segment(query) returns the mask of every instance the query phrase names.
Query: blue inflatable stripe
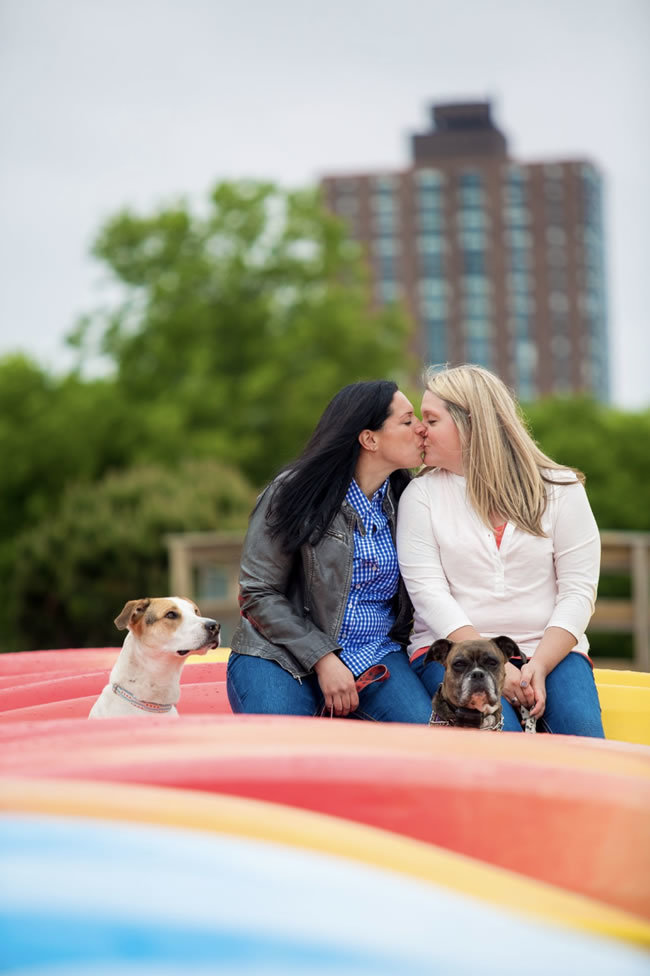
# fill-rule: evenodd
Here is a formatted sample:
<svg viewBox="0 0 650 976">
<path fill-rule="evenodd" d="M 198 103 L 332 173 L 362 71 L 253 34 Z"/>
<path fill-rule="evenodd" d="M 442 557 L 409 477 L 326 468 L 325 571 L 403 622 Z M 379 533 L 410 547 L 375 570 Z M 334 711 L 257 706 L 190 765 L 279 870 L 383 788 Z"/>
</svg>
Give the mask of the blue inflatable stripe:
<svg viewBox="0 0 650 976">
<path fill-rule="evenodd" d="M 344 972 L 372 976 L 401 973 L 405 961 L 316 943 L 303 943 L 244 930 L 239 932 L 222 930 L 217 927 L 207 930 L 169 924 L 168 920 L 161 926 L 140 921 L 131 924 L 121 919 L 47 914 L 13 912 L 5 909 L 0 918 L 1 972 L 18 972 L 35 967 L 46 969 L 68 965 L 77 967 L 125 963 L 183 967 L 186 972 L 193 966 L 209 965 L 216 971 L 223 967 L 236 972 L 240 967 L 252 972 L 317 973 Z M 431 970 L 409 964 L 409 974 L 430 976 Z"/>
</svg>

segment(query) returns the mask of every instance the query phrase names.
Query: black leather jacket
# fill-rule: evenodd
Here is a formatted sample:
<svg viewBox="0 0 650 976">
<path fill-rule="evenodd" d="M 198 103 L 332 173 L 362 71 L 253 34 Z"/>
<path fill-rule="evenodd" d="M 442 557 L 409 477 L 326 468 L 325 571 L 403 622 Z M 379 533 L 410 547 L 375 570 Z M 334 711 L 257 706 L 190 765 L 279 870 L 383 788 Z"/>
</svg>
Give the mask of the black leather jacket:
<svg viewBox="0 0 650 976">
<path fill-rule="evenodd" d="M 231 649 L 239 653 L 274 660 L 297 679 L 309 674 L 318 660 L 329 652 L 341 653 L 338 640 L 352 580 L 355 523 L 364 534 L 364 525 L 353 508 L 346 501 L 317 545 L 306 543 L 294 555 L 286 554 L 278 538 L 272 540 L 266 517 L 277 479 L 262 493 L 251 516 L 242 552 L 239 601 L 242 617 L 231 641 Z M 412 607 L 401 576 L 393 607 L 396 620 L 389 635 L 403 646 L 407 646 L 412 623 Z M 395 540 L 396 509 L 390 485 L 382 502 Z"/>
</svg>

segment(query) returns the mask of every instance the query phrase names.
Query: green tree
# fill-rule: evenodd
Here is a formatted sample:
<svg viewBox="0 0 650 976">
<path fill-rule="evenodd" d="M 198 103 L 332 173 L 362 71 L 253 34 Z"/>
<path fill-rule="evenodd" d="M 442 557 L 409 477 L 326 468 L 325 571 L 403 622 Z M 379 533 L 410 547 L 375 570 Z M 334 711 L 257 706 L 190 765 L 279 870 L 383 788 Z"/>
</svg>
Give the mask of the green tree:
<svg viewBox="0 0 650 976">
<path fill-rule="evenodd" d="M 142 442 L 143 427 L 138 416 L 134 417 L 117 395 L 114 380 L 85 381 L 76 374 L 59 377 L 52 376 L 27 357 L 16 355 L 0 359 L 0 539 L 6 540 L 26 526 L 40 520 L 57 504 L 64 486 L 71 481 L 94 480 L 110 468 L 124 466 L 134 456 Z"/>
<path fill-rule="evenodd" d="M 315 192 L 287 192 L 263 183 L 220 183 L 211 193 L 207 206 L 194 212 L 184 203 L 144 218 L 125 211 L 106 223 L 93 249 L 122 287 L 123 299 L 118 306 L 86 317 L 70 340 L 85 357 L 101 352 L 113 363 L 121 398 L 146 413 L 151 442 L 168 456 L 180 453 L 217 457 L 239 466 L 258 485 L 300 450 L 325 404 L 340 386 L 358 379 L 391 376 L 402 382 L 409 373 L 407 319 L 395 308 L 373 309 L 369 303 L 368 278 L 360 249 L 349 240 L 341 222 L 327 214 Z"/>
<path fill-rule="evenodd" d="M 650 530 L 650 410 L 636 412 L 624 411 L 598 403 L 588 398 L 555 398 L 545 399 L 524 408 L 533 433 L 543 450 L 557 461 L 581 469 L 587 477 L 586 488 L 600 529 Z"/>
<path fill-rule="evenodd" d="M 54 513 L 16 538 L 14 563 L 7 595 L 14 639 L 5 643 L 1 650 L 18 650 L 48 647 L 114 645 L 116 636 L 112 620 L 127 600 L 139 596 L 166 594 L 168 590 L 168 571 L 165 535 L 171 532 L 195 530 L 243 530 L 256 494 L 239 473 L 211 460 L 180 463 L 176 470 L 152 465 L 108 475 L 97 484 L 82 483 L 71 486 L 65 492 Z"/>
</svg>

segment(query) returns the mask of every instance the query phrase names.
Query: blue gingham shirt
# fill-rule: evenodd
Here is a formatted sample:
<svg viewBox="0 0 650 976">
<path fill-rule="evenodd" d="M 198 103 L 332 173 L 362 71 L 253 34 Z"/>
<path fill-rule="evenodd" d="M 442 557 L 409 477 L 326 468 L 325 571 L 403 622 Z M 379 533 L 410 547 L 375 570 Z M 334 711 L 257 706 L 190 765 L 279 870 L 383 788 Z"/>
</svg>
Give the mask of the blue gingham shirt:
<svg viewBox="0 0 650 976">
<path fill-rule="evenodd" d="M 397 590 L 399 574 L 398 560 L 389 522 L 382 505 L 389 484 L 388 478 L 369 500 L 354 480 L 350 484 L 345 500 L 355 509 L 365 529 L 364 535 L 356 524 L 354 530 L 354 550 L 351 588 L 338 640 L 342 650 L 340 657 L 356 677 L 387 654 L 398 649 L 400 645 L 388 636 L 394 622 L 394 615 L 391 604 Z"/>
</svg>

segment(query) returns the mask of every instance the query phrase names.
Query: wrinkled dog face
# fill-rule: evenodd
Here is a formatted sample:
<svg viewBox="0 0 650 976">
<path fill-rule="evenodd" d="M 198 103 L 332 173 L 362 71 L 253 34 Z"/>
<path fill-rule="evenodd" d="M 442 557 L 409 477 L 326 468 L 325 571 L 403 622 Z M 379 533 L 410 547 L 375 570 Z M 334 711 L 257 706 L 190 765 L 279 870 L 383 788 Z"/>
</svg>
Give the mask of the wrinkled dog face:
<svg viewBox="0 0 650 976">
<path fill-rule="evenodd" d="M 475 709 L 484 713 L 492 713 L 499 707 L 505 678 L 505 665 L 511 656 L 518 653 L 518 646 L 509 637 L 498 637 L 493 639 L 473 639 L 456 643 L 443 639 L 436 641 L 426 654 L 425 661 L 438 660 L 445 664 L 445 673 L 441 690 L 445 699 L 456 706 Z"/>
<path fill-rule="evenodd" d="M 164 597 L 129 601 L 115 620 L 115 625 L 120 629 L 128 628 L 140 643 L 154 650 L 173 653 L 183 656 L 191 652 L 206 653 L 208 649 L 218 647 L 220 626 L 215 620 L 201 616 L 198 607 L 188 599 L 176 597 Z"/>
</svg>

